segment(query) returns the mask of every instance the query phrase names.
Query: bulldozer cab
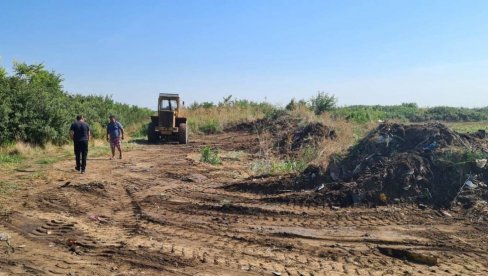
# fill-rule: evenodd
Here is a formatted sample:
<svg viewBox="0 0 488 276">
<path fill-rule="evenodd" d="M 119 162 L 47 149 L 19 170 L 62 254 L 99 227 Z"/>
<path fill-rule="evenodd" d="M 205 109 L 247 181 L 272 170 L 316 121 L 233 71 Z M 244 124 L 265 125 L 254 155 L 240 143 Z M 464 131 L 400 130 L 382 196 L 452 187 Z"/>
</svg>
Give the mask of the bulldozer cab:
<svg viewBox="0 0 488 276">
<path fill-rule="evenodd" d="M 174 111 L 178 109 L 179 108 L 178 101 L 177 99 L 172 99 L 164 98 L 160 100 L 160 105 L 159 110 L 162 111 Z"/>
<path fill-rule="evenodd" d="M 178 115 L 180 108 L 180 99 L 178 94 L 171 94 L 161 93 L 159 97 L 158 111 L 159 123 L 159 127 L 171 128 L 175 128 L 175 119 Z"/>
</svg>

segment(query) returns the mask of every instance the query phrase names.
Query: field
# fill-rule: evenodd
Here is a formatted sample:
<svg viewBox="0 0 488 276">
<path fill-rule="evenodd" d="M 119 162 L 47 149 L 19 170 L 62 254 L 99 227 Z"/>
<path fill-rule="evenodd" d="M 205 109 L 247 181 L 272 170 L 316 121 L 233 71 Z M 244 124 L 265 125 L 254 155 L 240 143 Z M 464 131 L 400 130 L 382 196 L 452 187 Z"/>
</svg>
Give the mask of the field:
<svg viewBox="0 0 488 276">
<path fill-rule="evenodd" d="M 370 206 L 337 207 L 321 201 L 311 200 L 316 194 L 313 188 L 294 191 L 269 188 L 278 183 L 293 183 L 296 171 L 285 169 L 259 175 L 253 166 L 263 160 L 263 155 L 257 153 L 256 146 L 262 144 L 263 136 L 248 130 L 235 129 L 208 135 L 193 134 L 188 145 L 169 144 L 150 145 L 139 139 L 126 144 L 128 151 L 123 160 L 108 160 L 102 145 L 91 145 L 99 153 L 90 157 L 87 174 L 76 174 L 72 160 L 66 160 L 68 147 L 61 153 L 55 151 L 49 155 L 60 156 L 58 160 L 31 154 L 31 159 L 12 161 L 9 166 L 2 166 L 0 189 L 0 235 L 9 236 L 0 241 L 0 275 L 24 274 L 37 275 L 258 275 L 486 275 L 488 271 L 488 224 L 460 212 L 420 206 L 413 203 L 401 203 Z M 384 254 L 383 247 L 405 250 L 436 259 L 436 265 L 415 262 L 405 256 L 393 257 Z M 204 148 L 216 150 L 217 162 L 212 162 L 208 151 L 202 156 Z"/>
</svg>

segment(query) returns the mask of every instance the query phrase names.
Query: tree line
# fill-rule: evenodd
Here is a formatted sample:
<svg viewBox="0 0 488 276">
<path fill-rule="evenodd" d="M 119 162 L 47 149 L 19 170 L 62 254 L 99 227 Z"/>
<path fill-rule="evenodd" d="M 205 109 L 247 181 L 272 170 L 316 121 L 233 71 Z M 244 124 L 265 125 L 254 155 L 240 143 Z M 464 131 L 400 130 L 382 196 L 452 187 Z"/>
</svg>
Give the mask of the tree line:
<svg viewBox="0 0 488 276">
<path fill-rule="evenodd" d="M 68 142 L 67 130 L 77 114 L 85 115 L 95 137 L 103 135 L 103 127 L 106 123 L 110 114 L 116 115 L 125 125 L 129 125 L 146 120 L 152 111 L 146 108 L 140 108 L 136 106 L 116 102 L 109 96 L 98 96 L 94 95 L 86 96 L 67 93 L 62 86 L 63 79 L 61 74 L 47 70 L 43 64 L 36 64 L 30 65 L 23 63 L 14 63 L 12 74 L 8 74 L 4 68 L 0 68 L 0 145 L 14 141 L 22 141 L 34 144 L 41 145 L 50 142 L 57 144 L 62 144 Z"/>
</svg>

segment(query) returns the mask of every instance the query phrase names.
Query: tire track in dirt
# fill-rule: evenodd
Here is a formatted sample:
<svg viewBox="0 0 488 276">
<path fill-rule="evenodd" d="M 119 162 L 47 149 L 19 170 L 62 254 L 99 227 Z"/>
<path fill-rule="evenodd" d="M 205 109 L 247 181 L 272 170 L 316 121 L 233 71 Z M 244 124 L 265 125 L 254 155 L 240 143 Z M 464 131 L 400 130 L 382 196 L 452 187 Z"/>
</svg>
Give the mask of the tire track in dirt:
<svg viewBox="0 0 488 276">
<path fill-rule="evenodd" d="M 211 238 L 217 234 L 208 232 L 208 224 L 215 222 L 216 218 L 222 222 L 243 224 L 247 225 L 251 222 L 265 226 L 275 226 L 281 222 L 281 226 L 288 226 L 310 228 L 359 227 L 398 226 L 410 224 L 414 219 L 408 219 L 401 215 L 394 214 L 385 219 L 383 214 L 378 214 L 374 211 L 362 215 L 358 218 L 341 214 L 324 216 L 324 206 L 317 207 L 312 204 L 308 206 L 299 202 L 293 202 L 285 207 L 281 205 L 259 203 L 263 197 L 259 197 L 219 191 L 217 186 L 208 185 L 200 189 L 192 189 L 187 187 L 189 183 L 179 183 L 180 187 L 169 188 L 165 190 L 165 196 L 169 196 L 176 201 L 165 205 L 151 199 L 145 202 L 148 198 L 140 199 L 145 204 L 152 203 L 156 205 L 158 217 L 164 217 L 166 222 L 172 220 L 172 226 L 151 226 L 155 232 L 159 232 L 169 236 L 176 237 L 184 244 L 193 242 L 201 245 L 202 241 L 207 241 L 206 245 L 210 244 L 214 248 L 228 246 L 230 243 L 232 247 L 240 246 L 244 248 L 243 243 L 258 244 L 255 234 L 249 234 L 239 235 L 239 231 L 231 230 L 227 225 L 225 229 L 216 227 L 215 231 L 230 233 L 236 233 L 231 236 L 222 234 L 220 239 Z M 376 263 L 380 266 L 385 266 L 385 257 L 377 253 L 369 255 L 364 253 L 364 258 L 355 258 L 345 257 L 343 261 L 346 265 L 334 267 L 337 273 L 353 272 L 360 275 L 373 266 L 367 264 L 373 261 L 362 261 L 373 256 L 380 260 Z M 243 211 L 232 214 L 218 209 L 220 203 L 225 199 L 238 204 L 237 211 Z M 255 253 L 260 250 L 266 252 L 270 247 L 241 250 L 246 257 L 250 255 L 258 259 L 270 258 L 264 254 L 260 255 Z M 269 263 L 273 264 L 285 260 L 295 260 L 292 254 L 283 254 L 282 259 L 274 257 Z M 200 234 L 196 234 L 198 228 L 195 223 L 184 226 L 187 221 L 198 221 L 206 226 L 201 228 Z M 287 266 L 293 267 L 295 273 L 300 270 L 300 265 L 309 265 L 302 261 Z M 286 210 L 284 214 L 270 212 L 268 208 Z M 316 262 L 318 268 L 328 266 L 320 261 L 313 260 L 309 263 Z M 198 255 L 200 259 L 211 256 L 198 252 L 191 255 Z M 257 211 L 258 215 L 249 215 L 247 210 Z M 250 263 L 257 262 L 253 259 L 248 259 Z M 283 267 L 282 271 L 292 271 Z M 345 239 L 331 240 L 341 242 Z M 223 263 L 230 262 L 227 257 Z M 303 218 L 303 213 L 307 213 L 306 218 Z M 235 255 L 234 251 L 226 254 Z M 325 272 L 318 269 L 316 273 Z M 149 205 L 144 209 L 152 209 Z M 406 245 L 413 244 L 406 241 Z M 360 268 L 353 268 L 359 264 Z M 181 225 L 175 226 L 180 221 Z M 269 271 L 269 266 L 264 271 Z M 250 236 L 253 239 L 245 239 Z M 173 245 L 178 241 L 172 241 Z M 206 247 L 205 252 L 210 251 Z M 426 247 L 433 248 L 427 244 Z M 249 266 L 240 265 L 245 268 Z"/>
</svg>

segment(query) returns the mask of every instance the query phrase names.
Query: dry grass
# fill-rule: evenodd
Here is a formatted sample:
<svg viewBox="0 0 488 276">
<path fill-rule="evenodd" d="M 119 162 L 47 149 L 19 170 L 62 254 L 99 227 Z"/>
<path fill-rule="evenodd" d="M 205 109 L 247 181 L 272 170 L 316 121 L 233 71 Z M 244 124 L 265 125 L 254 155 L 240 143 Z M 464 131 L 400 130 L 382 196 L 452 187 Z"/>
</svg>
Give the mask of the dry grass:
<svg viewBox="0 0 488 276">
<path fill-rule="evenodd" d="M 59 153 L 63 147 L 58 146 L 50 143 L 44 144 L 46 145 L 40 146 L 34 145 L 20 141 L 7 145 L 0 147 L 0 153 L 8 154 L 13 155 L 20 155 L 26 157 L 30 157 L 38 155 L 44 155 L 48 154 Z"/>
<path fill-rule="evenodd" d="M 18 142 L 0 147 L 0 163 L 3 170 L 9 170 L 16 169 L 34 164 L 41 165 L 48 165 L 73 157 L 73 144 L 71 143 L 61 146 L 55 145 L 49 143 L 41 147 L 22 142 Z M 110 148 L 108 142 L 102 139 L 91 139 L 89 143 L 89 156 L 93 157 L 110 156 Z M 123 150 L 128 151 L 134 149 L 134 144 L 130 143 L 123 143 Z"/>
<path fill-rule="evenodd" d="M 323 138 L 319 144 L 311 148 L 307 146 L 301 149 L 297 154 L 293 154 L 289 156 L 278 156 L 274 153 L 278 151 L 275 147 L 276 143 L 271 134 L 265 131 L 259 134 L 260 150 L 260 159 L 254 164 L 259 168 L 264 167 L 279 168 L 275 172 L 289 173 L 298 172 L 310 164 L 317 165 L 325 169 L 334 156 L 341 157 L 345 155 L 349 149 L 369 132 L 377 126 L 377 123 L 358 124 L 342 119 L 333 118 L 328 114 L 316 115 L 306 107 L 302 106 L 296 108 L 288 112 L 289 117 L 300 118 L 301 124 L 320 123 L 331 128 L 335 131 L 336 135 L 335 139 Z"/>
<path fill-rule="evenodd" d="M 322 167 L 326 168 L 331 160 L 334 156 L 340 157 L 345 155 L 349 149 L 369 132 L 377 126 L 377 123 L 359 124 L 354 123 L 341 119 L 332 119 L 326 114 L 321 116 L 324 124 L 334 129 L 337 135 L 334 140 L 324 139 L 318 150 L 317 158 L 312 163 Z"/>
<path fill-rule="evenodd" d="M 5 153 L 3 154 L 17 155 L 30 156 L 36 151 L 34 146 L 31 145 L 23 142 L 15 142 L 17 143 L 0 148 L 0 152 Z"/>
<path fill-rule="evenodd" d="M 189 122 L 190 130 L 201 133 L 211 133 L 220 132 L 226 128 L 233 125 L 240 124 L 238 123 L 252 122 L 265 116 L 265 112 L 261 109 L 252 106 L 240 107 L 233 107 L 221 106 L 223 107 L 205 108 L 199 108 L 191 110 L 185 110 Z"/>
<path fill-rule="evenodd" d="M 325 117 L 315 115 L 315 113 L 311 110 L 305 106 L 301 105 L 299 105 L 289 112 L 289 114 L 293 117 L 299 118 L 305 123 L 310 123 L 319 122 L 324 123 L 324 119 Z M 328 115 L 327 118 L 329 118 Z"/>
</svg>

